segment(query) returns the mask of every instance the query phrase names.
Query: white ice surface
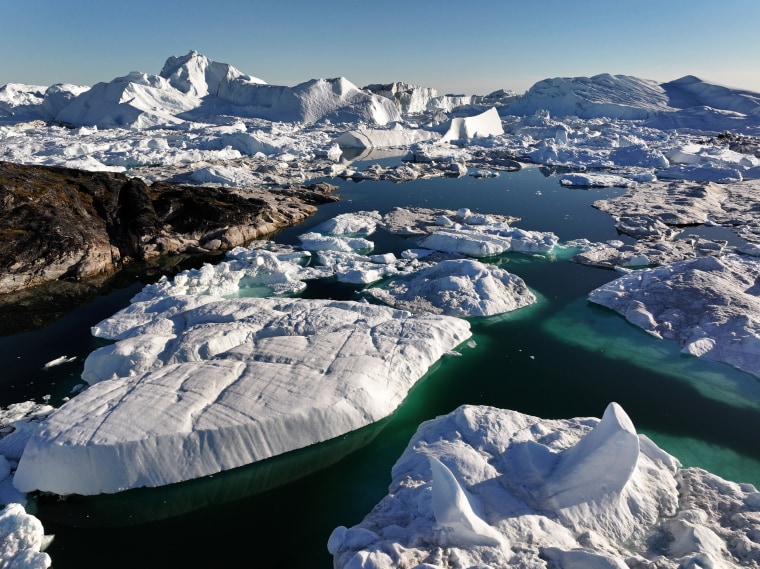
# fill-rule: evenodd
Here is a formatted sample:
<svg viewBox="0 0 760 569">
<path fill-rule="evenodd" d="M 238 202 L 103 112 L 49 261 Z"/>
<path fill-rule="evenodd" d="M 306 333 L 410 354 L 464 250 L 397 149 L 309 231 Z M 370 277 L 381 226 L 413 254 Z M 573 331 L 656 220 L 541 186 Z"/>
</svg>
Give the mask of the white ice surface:
<svg viewBox="0 0 760 569">
<path fill-rule="evenodd" d="M 298 299 L 222 298 L 204 295 L 138 301 L 98 326 L 94 332 L 100 337 L 118 339 L 115 344 L 95 351 L 89 358 L 89 381 L 99 381 L 64 405 L 42 423 L 25 448 L 13 482 L 22 492 L 37 489 L 63 494 L 90 494 L 114 492 L 134 487 L 163 485 L 212 474 L 327 440 L 376 422 L 392 413 L 413 386 L 439 358 L 469 337 L 469 325 L 463 320 L 441 316 L 417 315 L 364 303 Z"/>
<path fill-rule="evenodd" d="M 366 294 L 389 305 L 414 312 L 426 311 L 462 317 L 489 316 L 505 313 L 534 303 L 537 299 L 521 278 L 493 265 L 488 265 L 472 259 L 458 259 L 439 262 L 432 266 L 393 280 L 385 286 L 366 289 Z"/>
<path fill-rule="evenodd" d="M 42 523 L 36 518 L 28 514 L 20 504 L 13 503 L 0 510 L 0 567 L 11 569 L 45 569 L 51 566 L 52 561 L 49 555 L 40 550 L 50 541 L 45 537 Z"/>
<path fill-rule="evenodd" d="M 488 407 L 463 406 L 448 414 L 422 424 L 393 468 L 388 494 L 356 527 L 336 527 L 327 543 L 337 569 L 361 567 L 366 569 L 476 567 L 507 567 L 519 569 L 537 567 L 612 568 L 654 566 L 663 568 L 755 566 L 760 558 L 760 546 L 746 536 L 760 528 L 757 512 L 760 507 L 760 495 L 753 486 L 730 483 L 699 469 L 681 469 L 679 462 L 637 431 L 619 404 L 610 403 L 601 421 L 589 418 L 545 420 L 516 412 Z"/>
<path fill-rule="evenodd" d="M 479 258 L 498 255 L 511 251 L 529 253 L 549 253 L 558 242 L 558 238 L 552 233 L 523 230 L 503 223 L 489 223 L 482 225 L 475 225 L 471 224 L 463 225 L 457 224 L 438 230 L 420 240 L 419 244 L 423 247 L 444 252 L 457 253 L 471 257 Z"/>
<path fill-rule="evenodd" d="M 684 353 L 725 362 L 760 378 L 760 285 L 760 262 L 757 258 L 735 255 L 724 255 L 719 257 L 708 256 L 680 261 L 654 268 L 637 270 L 599 287 L 589 294 L 589 300 L 617 311 L 629 321 L 656 336 L 678 341 Z"/>
<path fill-rule="evenodd" d="M 457 117 L 451 120 L 451 124 L 441 139 L 443 142 L 472 139 L 478 137 L 498 136 L 504 133 L 500 117 L 496 108 L 492 108 L 478 115 L 465 117 Z"/>
<path fill-rule="evenodd" d="M 448 164 L 465 171 L 470 146 L 541 164 L 568 166 L 574 170 L 626 168 L 625 177 L 635 181 L 654 180 L 657 172 L 671 166 L 665 156 L 681 146 L 697 143 L 709 148 L 727 148 L 727 140 L 715 144 L 706 138 L 726 131 L 756 135 L 760 130 L 760 117 L 756 109 L 760 94 L 718 86 L 690 76 L 661 85 L 648 80 L 618 75 L 548 79 L 537 83 L 523 95 L 496 93 L 488 96 L 436 97 L 430 89 L 402 84 L 373 85 L 361 90 L 345 78 L 310 80 L 293 87 L 270 85 L 225 63 L 214 62 L 196 52 L 168 59 L 159 75 L 136 72 L 90 88 L 61 84 L 49 87 L 13 84 L 0 87 L 0 152 L 7 160 L 26 163 L 63 165 L 93 170 L 121 171 L 146 165 L 170 167 L 183 172 L 183 181 L 244 186 L 341 173 L 346 166 L 337 164 L 307 173 L 292 160 L 296 157 L 302 165 L 318 156 L 339 161 L 338 138 L 347 146 L 411 148 L 415 161 Z M 699 164 L 673 163 L 667 177 L 729 182 L 739 178 L 758 178 L 757 153 L 746 147 L 737 152 L 741 160 L 734 164 L 701 151 Z M 251 166 L 231 163 L 246 157 L 276 157 L 288 155 L 293 158 Z M 65 129 L 56 124 L 41 124 L 55 117 L 68 125 L 90 125 L 86 131 Z M 439 136 L 459 140 L 458 145 L 439 144 Z M 407 167 L 404 179 L 420 174 Z M 725 168 L 737 171 L 727 177 Z"/>
</svg>

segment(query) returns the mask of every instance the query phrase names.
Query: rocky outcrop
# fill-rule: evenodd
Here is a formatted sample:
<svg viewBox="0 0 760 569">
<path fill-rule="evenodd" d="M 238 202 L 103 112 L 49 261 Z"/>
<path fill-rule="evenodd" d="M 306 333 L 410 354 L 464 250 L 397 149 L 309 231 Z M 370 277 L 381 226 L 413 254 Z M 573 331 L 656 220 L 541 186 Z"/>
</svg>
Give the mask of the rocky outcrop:
<svg viewBox="0 0 760 569">
<path fill-rule="evenodd" d="M 0 162 L 0 293 L 4 294 L 57 280 L 76 280 L 113 273 L 133 262 L 180 254 L 197 254 L 221 252 L 251 240 L 264 237 L 279 229 L 296 224 L 315 212 L 318 204 L 338 200 L 332 194 L 334 187 L 327 184 L 262 190 L 235 190 L 227 188 L 185 186 L 156 182 L 149 186 L 141 180 L 117 173 L 93 172 L 54 167 L 32 166 Z"/>
</svg>

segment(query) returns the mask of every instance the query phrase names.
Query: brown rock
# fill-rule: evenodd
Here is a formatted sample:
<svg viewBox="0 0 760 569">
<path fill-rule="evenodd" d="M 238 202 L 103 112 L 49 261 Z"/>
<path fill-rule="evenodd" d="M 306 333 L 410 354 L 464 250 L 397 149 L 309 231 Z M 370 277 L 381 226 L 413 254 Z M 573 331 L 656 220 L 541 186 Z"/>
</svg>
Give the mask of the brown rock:
<svg viewBox="0 0 760 569">
<path fill-rule="evenodd" d="M 0 295 L 56 280 L 76 280 L 114 273 L 129 263 L 175 254 L 219 252 L 268 235 L 279 229 L 296 224 L 315 212 L 318 204 L 338 200 L 332 194 L 334 187 L 326 184 L 265 190 L 234 190 L 227 188 L 183 186 L 160 182 L 148 186 L 142 180 L 115 173 L 91 172 L 55 167 L 30 166 L 0 161 Z"/>
</svg>

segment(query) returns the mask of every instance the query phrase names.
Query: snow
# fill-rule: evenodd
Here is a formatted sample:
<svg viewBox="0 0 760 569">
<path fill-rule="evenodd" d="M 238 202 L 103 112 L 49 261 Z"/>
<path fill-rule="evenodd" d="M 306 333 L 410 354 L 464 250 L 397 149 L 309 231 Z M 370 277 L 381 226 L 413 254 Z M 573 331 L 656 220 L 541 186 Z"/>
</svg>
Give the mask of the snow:
<svg viewBox="0 0 760 569">
<path fill-rule="evenodd" d="M 397 308 L 418 312 L 424 311 L 462 317 L 481 316 L 490 316 L 504 313 L 535 303 L 537 299 L 521 278 L 497 267 L 468 259 L 444 261 L 406 276 L 395 279 L 383 287 L 370 288 L 365 292 L 368 296 Z"/>
<path fill-rule="evenodd" d="M 163 485 L 212 474 L 340 436 L 389 416 L 432 364 L 471 335 L 466 321 L 442 316 L 418 315 L 363 303 L 320 300 L 248 298 L 226 299 L 206 295 L 138 301 L 97 327 L 96 335 L 118 341 L 93 353 L 89 369 L 91 387 L 59 408 L 34 434 L 24 450 L 13 483 L 21 491 L 43 490 L 61 494 L 92 494 L 117 492 L 128 488 Z"/>
<path fill-rule="evenodd" d="M 629 321 L 655 336 L 678 341 L 684 353 L 727 363 L 760 378 L 760 292 L 756 283 L 760 277 L 760 264 L 756 258 L 728 254 L 718 257 L 708 256 L 684 260 L 654 268 L 634 271 L 596 289 L 589 294 L 589 300 L 617 311 Z"/>
<path fill-rule="evenodd" d="M 610 402 L 601 420 L 590 418 L 545 420 L 509 410 L 465 405 L 448 414 L 421 424 L 393 469 L 388 494 L 356 527 L 337 526 L 327 542 L 336 568 L 362 567 L 374 569 L 401 567 L 544 567 L 545 560 L 563 567 L 599 568 L 642 566 L 672 567 L 753 565 L 760 557 L 760 549 L 744 537 L 749 527 L 757 527 L 756 512 L 760 495 L 752 486 L 730 483 L 699 469 L 685 467 L 643 435 L 638 434 L 623 408 Z M 711 512 L 718 506 L 733 515 L 716 516 Z"/>
<path fill-rule="evenodd" d="M 26 513 L 22 505 L 13 503 L 0 510 L 0 561 L 3 567 L 18 569 L 45 569 L 51 566 L 52 562 L 50 556 L 41 550 L 47 543 L 41 522 L 36 518 Z"/>
</svg>

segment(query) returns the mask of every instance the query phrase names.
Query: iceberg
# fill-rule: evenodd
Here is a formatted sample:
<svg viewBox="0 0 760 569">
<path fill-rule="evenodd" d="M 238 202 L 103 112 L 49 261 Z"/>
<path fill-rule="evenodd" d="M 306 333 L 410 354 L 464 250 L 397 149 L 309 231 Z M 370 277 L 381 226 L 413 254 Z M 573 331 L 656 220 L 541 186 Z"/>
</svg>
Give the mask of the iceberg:
<svg viewBox="0 0 760 569">
<path fill-rule="evenodd" d="M 48 554 L 43 551 L 50 540 L 44 535 L 44 530 L 40 521 L 32 515 L 27 514 L 23 506 L 17 503 L 13 503 L 0 510 L 0 561 L 3 567 L 18 569 L 46 569 L 51 566 L 52 560 Z"/>
<path fill-rule="evenodd" d="M 403 400 L 406 394 L 440 357 L 470 337 L 469 325 L 464 320 L 443 316 L 415 315 L 385 307 L 349 301 L 257 298 L 222 299 L 208 295 L 161 298 L 135 303 L 104 322 L 94 333 L 117 342 L 95 351 L 88 359 L 91 387 L 70 400 L 42 422 L 26 445 L 13 481 L 20 491 L 42 490 L 59 494 L 99 494 L 146 486 L 155 487 L 209 475 L 335 438 L 389 416 Z"/>
<path fill-rule="evenodd" d="M 727 567 L 753 565 L 760 557 L 760 549 L 744 537 L 749 525 L 754 526 L 760 495 L 753 486 L 734 484 L 697 468 L 682 468 L 680 462 L 637 431 L 623 409 L 615 402 L 609 404 L 601 420 L 592 418 L 545 420 L 514 411 L 467 405 L 420 425 L 393 469 L 388 493 L 357 526 L 335 528 L 326 543 L 336 568 L 389 569 L 399 567 L 526 567 L 546 566 L 608 568 L 654 565 L 669 568 L 693 566 Z M 716 514 L 714 508 L 733 512 L 727 516 Z"/>
<path fill-rule="evenodd" d="M 432 140 L 440 138 L 440 133 L 418 129 L 402 129 L 385 130 L 373 129 L 352 130 L 345 133 L 334 140 L 342 148 L 374 149 L 378 148 L 407 147 L 419 142 Z"/>
<path fill-rule="evenodd" d="M 466 117 L 459 117 L 452 119 L 448 128 L 441 139 L 442 142 L 472 139 L 478 137 L 483 137 L 496 136 L 504 134 L 502 123 L 498 112 L 494 106 L 488 110 L 478 115 Z"/>
<path fill-rule="evenodd" d="M 393 280 L 383 286 L 366 289 L 365 295 L 397 308 L 416 313 L 425 311 L 436 314 L 464 317 L 489 316 L 505 313 L 535 303 L 537 299 L 521 278 L 495 266 L 487 265 L 471 259 L 455 259 L 442 261 L 432 266 Z"/>
<path fill-rule="evenodd" d="M 622 75 L 601 74 L 590 77 L 557 78 L 546 79 L 535 84 L 523 95 L 517 98 L 502 110 L 502 114 L 523 115 L 532 115 L 541 110 L 548 110 L 554 117 L 572 116 L 586 119 L 605 117 L 630 120 L 645 119 L 660 111 L 671 110 L 667 94 L 662 86 L 653 81 Z"/>
<path fill-rule="evenodd" d="M 145 129 L 160 126 L 177 125 L 186 121 L 204 119 L 213 124 L 220 114 L 310 124 L 327 119 L 337 122 L 368 122 L 381 125 L 401 119 L 398 110 L 389 99 L 361 90 L 345 78 L 311 80 L 292 87 L 267 85 L 263 80 L 244 74 L 230 65 L 213 61 L 192 50 L 187 56 L 168 58 L 159 75 L 134 72 L 106 83 L 98 83 L 72 100 L 57 113 L 55 120 L 70 125 Z"/>
<path fill-rule="evenodd" d="M 587 298 L 592 302 L 613 309 L 632 323 L 657 337 L 678 341 L 684 353 L 724 362 L 760 378 L 760 322 L 757 316 L 760 312 L 760 290 L 757 283 L 760 278 L 760 263 L 757 258 L 729 254 L 718 257 L 710 256 L 693 258 L 653 268 L 634 271 L 592 291 Z"/>
</svg>

